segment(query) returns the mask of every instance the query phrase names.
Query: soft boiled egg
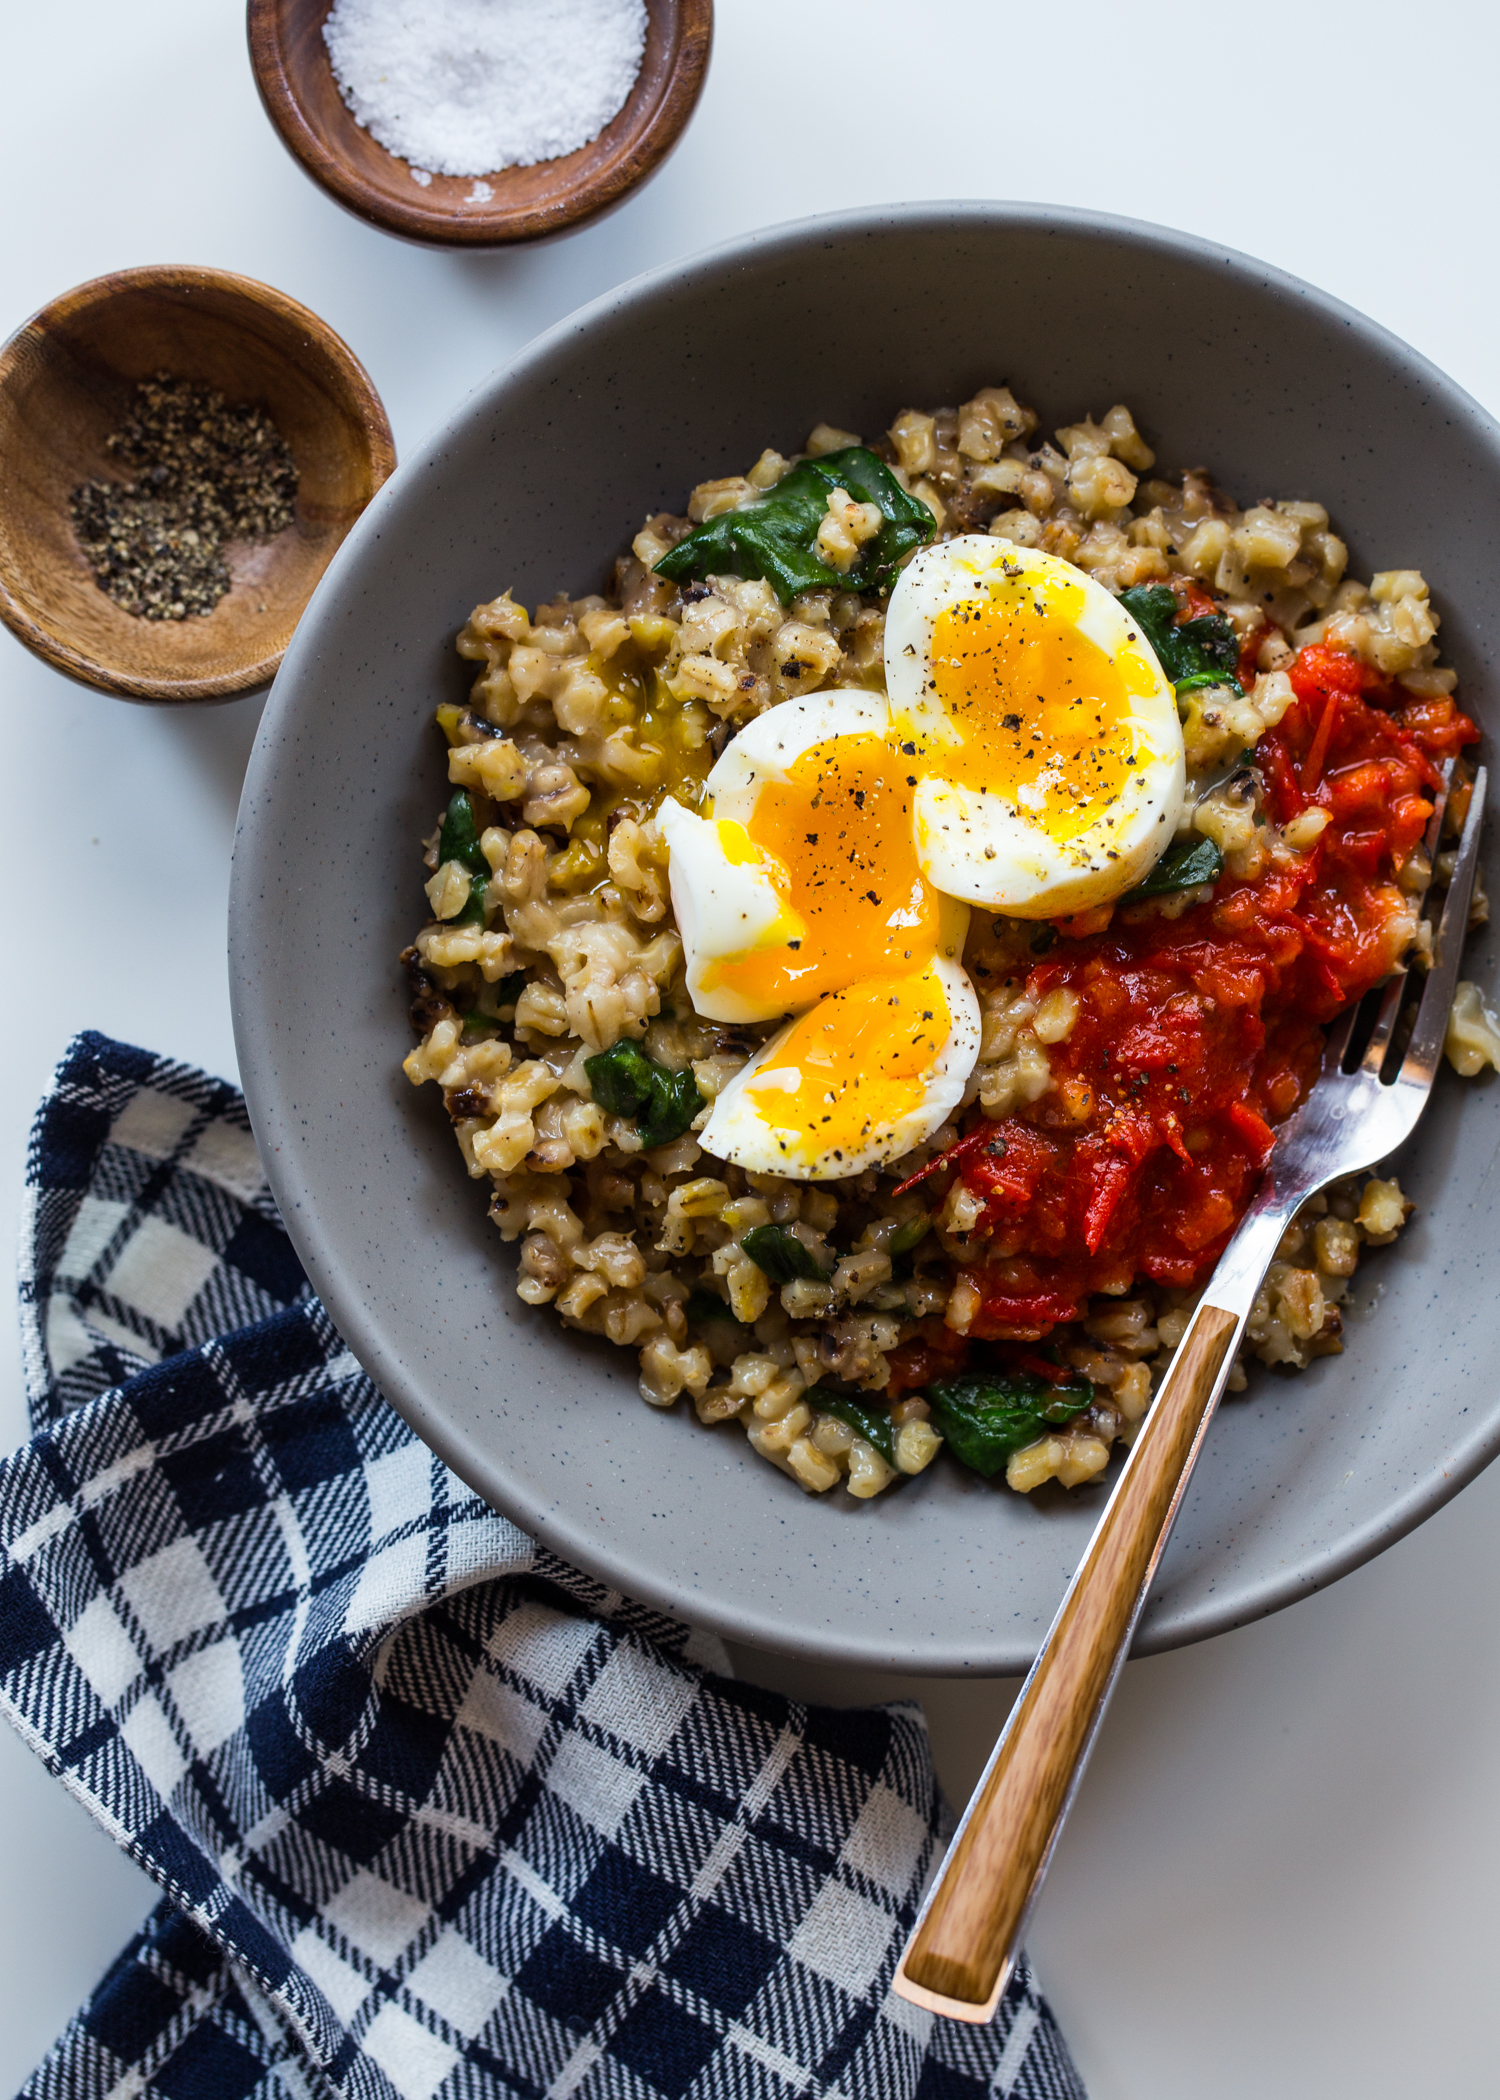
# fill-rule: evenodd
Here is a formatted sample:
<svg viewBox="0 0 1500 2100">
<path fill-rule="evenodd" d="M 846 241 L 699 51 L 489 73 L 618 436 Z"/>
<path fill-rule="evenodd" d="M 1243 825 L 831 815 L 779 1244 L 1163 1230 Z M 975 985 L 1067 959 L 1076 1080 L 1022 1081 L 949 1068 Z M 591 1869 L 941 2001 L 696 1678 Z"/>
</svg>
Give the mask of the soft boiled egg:
<svg viewBox="0 0 1500 2100">
<path fill-rule="evenodd" d="M 1066 918 L 1117 898 L 1145 876 L 1173 835 L 1185 791 L 1183 746 L 1174 690 L 1136 624 L 1108 591 L 1067 562 L 987 536 L 963 536 L 918 552 L 898 579 L 886 617 L 886 697 L 860 689 L 821 692 L 771 708 L 738 733 L 709 775 L 705 816 L 667 800 L 659 811 L 691 1002 L 702 1016 L 734 1024 L 792 1017 L 718 1096 L 700 1139 L 705 1150 L 747 1169 L 805 1179 L 837 1179 L 892 1162 L 930 1137 L 961 1102 L 981 1045 L 979 1002 L 961 962 L 970 902 L 1023 918 Z"/>
<path fill-rule="evenodd" d="M 904 569 L 891 596 L 885 631 L 885 661 L 892 734 L 917 777 L 913 810 L 917 859 L 925 877 L 945 894 L 1026 919 L 1067 917 L 1114 900 L 1146 875 L 1173 836 L 1185 789 L 1183 742 L 1174 693 L 1142 632 L 1113 595 L 1071 563 L 985 535 L 964 535 L 920 551 Z"/>
<path fill-rule="evenodd" d="M 969 910 L 932 887 L 918 866 L 911 809 L 916 777 L 891 739 L 885 699 L 864 691 L 835 691 L 781 704 L 746 726 L 717 763 L 707 782 L 712 814 L 701 818 L 669 800 L 657 815 L 669 848 L 669 877 L 693 1005 L 706 1017 L 737 1023 L 798 1015 L 721 1094 L 701 1138 L 705 1149 L 752 1170 L 810 1178 L 841 1178 L 900 1155 L 937 1128 L 960 1099 L 980 1046 L 979 1006 L 960 961 Z"/>
</svg>

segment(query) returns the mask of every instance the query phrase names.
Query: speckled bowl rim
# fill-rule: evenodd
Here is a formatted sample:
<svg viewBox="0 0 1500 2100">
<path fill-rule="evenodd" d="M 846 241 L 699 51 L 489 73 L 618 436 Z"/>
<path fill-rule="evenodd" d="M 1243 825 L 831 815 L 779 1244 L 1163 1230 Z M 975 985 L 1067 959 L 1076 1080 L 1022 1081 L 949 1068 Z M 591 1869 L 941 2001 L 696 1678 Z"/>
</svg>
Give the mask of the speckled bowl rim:
<svg viewBox="0 0 1500 2100">
<path fill-rule="evenodd" d="M 365 550 L 400 528 L 403 506 L 423 478 L 481 425 L 502 390 L 545 371 L 554 354 L 606 317 L 649 306 L 672 288 L 721 277 L 747 261 L 891 229 L 973 225 L 1102 237 L 1143 254 L 1171 258 L 1244 278 L 1277 298 L 1312 308 L 1439 400 L 1485 450 L 1500 479 L 1500 425 L 1439 368 L 1376 322 L 1285 272 L 1214 243 L 1154 225 L 1071 208 L 956 201 L 873 207 L 775 226 L 643 274 L 566 317 L 517 353 L 460 403 L 374 498 L 318 586 L 271 693 L 246 780 L 234 860 L 230 928 L 231 990 L 238 1057 L 251 1117 L 274 1194 L 313 1284 L 353 1352 L 413 1430 L 468 1484 L 550 1548 L 612 1587 L 748 1644 L 840 1664 L 936 1675 L 1021 1673 L 1040 1634 L 996 1631 L 986 1643 L 958 1647 L 926 1631 L 907 1648 L 849 1627 L 833 1635 L 743 1608 L 732 1593 L 686 1598 L 664 1555 L 653 1561 L 614 1552 L 595 1535 L 585 1506 L 541 1505 L 519 1470 L 454 1427 L 434 1389 L 404 1368 L 381 1310 L 366 1301 L 321 1186 L 307 1173 L 295 1115 L 278 1093 L 268 1004 L 246 964 L 255 942 L 256 900 L 276 842 L 258 787 L 270 748 L 300 703 L 299 678 L 317 632 L 348 616 Z M 1441 1466 L 1396 1489 L 1378 1513 L 1290 1560 L 1269 1555 L 1258 1580 L 1223 1585 L 1208 1579 L 1194 1605 L 1143 1620 L 1133 1652 L 1148 1655 L 1210 1637 L 1282 1609 L 1358 1568 L 1436 1512 L 1500 1452 L 1499 1384 L 1456 1430 Z M 643 1437 L 657 1425 L 642 1411 Z"/>
</svg>

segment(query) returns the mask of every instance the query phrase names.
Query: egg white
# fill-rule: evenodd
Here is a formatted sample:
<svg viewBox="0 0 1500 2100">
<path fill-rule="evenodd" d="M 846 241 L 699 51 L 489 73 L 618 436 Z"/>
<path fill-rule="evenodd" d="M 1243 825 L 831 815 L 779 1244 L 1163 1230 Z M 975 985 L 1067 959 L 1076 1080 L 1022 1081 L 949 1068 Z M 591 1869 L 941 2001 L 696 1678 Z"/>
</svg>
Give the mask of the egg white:
<svg viewBox="0 0 1500 2100">
<path fill-rule="evenodd" d="M 788 1010 L 785 1003 L 765 1004 L 723 984 L 704 985 L 712 965 L 801 938 L 806 925 L 775 885 L 763 853 L 754 861 L 731 859 L 722 824 L 748 825 L 765 784 L 787 779 L 790 767 L 811 748 L 843 735 L 885 736 L 890 718 L 884 697 L 862 691 L 835 689 L 776 706 L 752 721 L 734 738 L 707 777 L 712 815 L 701 819 L 670 799 L 662 804 L 656 819 L 669 848 L 668 878 L 675 917 L 684 946 L 687 987 L 695 1009 L 703 1017 L 733 1024 L 779 1018 Z"/>
<path fill-rule="evenodd" d="M 778 1071 L 787 1071 L 786 1090 L 797 1091 L 797 1069 L 784 1064 L 784 1047 L 796 1021 L 789 1021 L 721 1091 L 698 1141 L 705 1151 L 742 1169 L 802 1180 L 838 1180 L 890 1164 L 930 1137 L 959 1105 L 981 1048 L 981 1014 L 977 996 L 957 952 L 935 954 L 930 965 L 941 981 L 951 1017 L 949 1033 L 924 1079 L 919 1100 L 890 1126 L 871 1132 L 863 1142 L 835 1152 L 819 1144 L 807 1129 L 777 1125 L 750 1097 L 750 1089 L 775 1085 Z M 960 952 L 968 914 L 960 909 L 951 922 Z"/>
<path fill-rule="evenodd" d="M 669 797 L 659 808 L 656 821 L 669 850 L 668 878 L 674 913 L 683 943 L 687 988 L 695 1010 L 706 1018 L 733 1024 L 776 1018 L 782 1009 L 769 1010 L 726 984 L 704 985 L 705 974 L 714 963 L 801 937 L 801 918 L 787 906 L 762 862 L 730 859 L 719 819 L 699 817 Z"/>
<path fill-rule="evenodd" d="M 885 662 L 893 734 L 921 736 L 930 753 L 930 766 L 913 797 L 918 859 L 927 878 L 946 894 L 1020 917 L 1062 917 L 1111 901 L 1142 880 L 1173 838 L 1185 791 L 1183 743 L 1174 690 L 1138 627 L 1115 597 L 1083 572 L 1058 558 L 985 535 L 966 535 L 920 550 L 903 571 L 891 595 L 885 630 Z M 1084 608 L 1072 625 L 1113 660 L 1132 659 L 1148 682 L 1148 692 L 1132 696 L 1130 713 L 1135 761 L 1110 809 L 1074 838 L 1062 840 L 993 790 L 986 793 L 939 778 L 943 749 L 958 746 L 961 736 L 931 686 L 933 625 L 947 608 L 987 596 L 991 583 L 1051 575 L 1083 588 Z"/>
</svg>

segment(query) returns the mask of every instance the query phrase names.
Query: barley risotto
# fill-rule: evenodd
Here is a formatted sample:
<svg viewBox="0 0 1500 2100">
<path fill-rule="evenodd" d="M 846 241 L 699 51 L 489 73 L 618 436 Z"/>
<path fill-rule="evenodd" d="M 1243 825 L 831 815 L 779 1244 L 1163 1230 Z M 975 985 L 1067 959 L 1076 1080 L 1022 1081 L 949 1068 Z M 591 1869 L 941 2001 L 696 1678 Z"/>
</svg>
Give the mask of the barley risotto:
<svg viewBox="0 0 1500 2100">
<path fill-rule="evenodd" d="M 1132 1434 L 1284 1121 L 1315 1079 L 1326 1022 L 1431 939 L 1422 902 L 1465 812 L 1476 726 L 1456 705 L 1423 575 L 1395 568 L 1359 583 L 1320 504 L 1267 498 L 1243 510 L 1199 468 L 1165 477 L 1124 405 L 1042 436 L 1035 412 L 995 385 L 956 409 L 903 410 L 877 441 L 821 424 L 795 457 L 767 449 L 745 475 L 699 484 L 682 515 L 650 516 L 616 566 L 609 593 L 524 609 L 506 593 L 475 609 L 457 649 L 479 668 L 467 707 L 440 707 L 451 795 L 425 845 L 429 920 L 404 954 L 419 1042 L 404 1070 L 441 1087 L 469 1175 L 490 1185 L 490 1217 L 520 1249 L 519 1296 L 639 1354 L 643 1398 L 665 1408 L 686 1394 L 705 1425 L 739 1420 L 755 1449 L 807 1489 L 871 1497 L 949 1453 L 1020 1492 L 1093 1480 Z M 1230 1390 L 1244 1390 L 1246 1357 L 1287 1372 L 1342 1348 L 1340 1308 L 1365 1247 L 1392 1243 L 1410 1211 L 1397 1182 L 1371 1176 L 1314 1197 L 1285 1237 L 1257 1302 Z M 1500 1064 L 1500 1033 L 1472 985 L 1459 988 L 1447 1050 L 1461 1074 Z"/>
</svg>

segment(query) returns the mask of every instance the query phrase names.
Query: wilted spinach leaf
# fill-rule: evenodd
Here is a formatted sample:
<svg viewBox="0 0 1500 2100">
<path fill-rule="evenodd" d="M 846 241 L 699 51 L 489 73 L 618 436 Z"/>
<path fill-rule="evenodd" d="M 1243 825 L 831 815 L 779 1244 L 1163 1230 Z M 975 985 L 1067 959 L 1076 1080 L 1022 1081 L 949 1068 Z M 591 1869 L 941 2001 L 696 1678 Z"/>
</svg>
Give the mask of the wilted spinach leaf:
<svg viewBox="0 0 1500 2100">
<path fill-rule="evenodd" d="M 610 1113 L 636 1117 L 644 1149 L 651 1150 L 684 1134 L 704 1104 L 689 1067 L 676 1074 L 647 1056 L 635 1043 L 624 1039 L 609 1049 L 585 1060 L 585 1069 L 595 1099 Z"/>
<path fill-rule="evenodd" d="M 1164 853 L 1144 880 L 1119 899 L 1123 905 L 1217 881 L 1224 868 L 1223 854 L 1215 842 L 1207 837 L 1177 839 Z"/>
<path fill-rule="evenodd" d="M 797 1235 L 778 1225 L 768 1224 L 752 1228 L 744 1234 L 740 1243 L 744 1251 L 771 1281 L 779 1286 L 797 1279 L 826 1281 L 831 1272 L 822 1266 L 811 1249 Z"/>
<path fill-rule="evenodd" d="M 1178 694 L 1209 684 L 1228 684 L 1241 691 L 1238 675 L 1239 641 L 1232 624 L 1221 614 L 1204 615 L 1182 623 L 1176 623 L 1177 599 L 1166 585 L 1136 586 L 1121 593 L 1119 602 L 1138 623 Z"/>
<path fill-rule="evenodd" d="M 658 1069 L 634 1041 L 620 1040 L 609 1050 L 585 1059 L 585 1068 L 594 1097 L 608 1112 L 621 1115 L 636 1115 L 651 1098 L 654 1072 Z"/>
<path fill-rule="evenodd" d="M 438 851 L 439 864 L 452 860 L 458 861 L 472 875 L 490 876 L 490 868 L 481 848 L 472 798 L 466 790 L 460 789 L 451 797 L 441 828 Z"/>
<path fill-rule="evenodd" d="M 923 1239 L 931 1227 L 932 1220 L 928 1213 L 918 1212 L 903 1222 L 892 1235 L 887 1244 L 887 1251 L 893 1256 L 899 1257 L 912 1251 Z"/>
<path fill-rule="evenodd" d="M 494 999 L 497 1013 L 507 1007 L 514 1008 L 530 979 L 529 973 L 524 970 L 510 973 L 501 979 L 495 987 Z"/>
<path fill-rule="evenodd" d="M 639 1124 L 643 1147 L 650 1150 L 669 1143 L 686 1132 L 704 1104 L 690 1068 L 674 1073 L 658 1065 L 655 1069 L 660 1076 L 654 1081 L 651 1101 Z"/>
<path fill-rule="evenodd" d="M 988 1477 L 1002 1470 L 1010 1454 L 1037 1440 L 1048 1428 L 1065 1422 L 1092 1404 L 1095 1387 L 1085 1380 L 1058 1386 L 1033 1373 L 1018 1370 L 969 1375 L 935 1383 L 926 1392 L 934 1420 L 957 1457 L 966 1466 Z"/>
<path fill-rule="evenodd" d="M 769 581 L 783 605 L 803 590 L 830 585 L 857 592 L 887 592 L 892 586 L 901 557 L 933 537 L 934 517 L 920 498 L 910 495 L 877 456 L 864 447 L 853 447 L 799 463 L 761 497 L 699 525 L 656 564 L 656 572 L 678 582 L 726 573 Z M 876 504 L 886 523 L 864 546 L 854 566 L 843 575 L 818 557 L 814 545 L 833 488 L 841 488 L 860 501 Z"/>
<path fill-rule="evenodd" d="M 689 1326 L 695 1328 L 718 1322 L 735 1323 L 735 1315 L 728 1304 L 711 1292 L 697 1287 L 689 1295 L 684 1304 L 684 1314 Z"/>
<path fill-rule="evenodd" d="M 875 1448 L 888 1464 L 895 1466 L 896 1426 L 887 1408 L 867 1405 L 849 1395 L 819 1389 L 812 1395 L 813 1403 L 820 1411 L 832 1414 L 846 1423 Z"/>
<path fill-rule="evenodd" d="M 470 924 L 483 926 L 485 922 L 485 903 L 489 881 L 488 870 L 483 874 L 471 875 L 469 895 L 463 908 L 449 923 L 456 926 Z"/>
</svg>

